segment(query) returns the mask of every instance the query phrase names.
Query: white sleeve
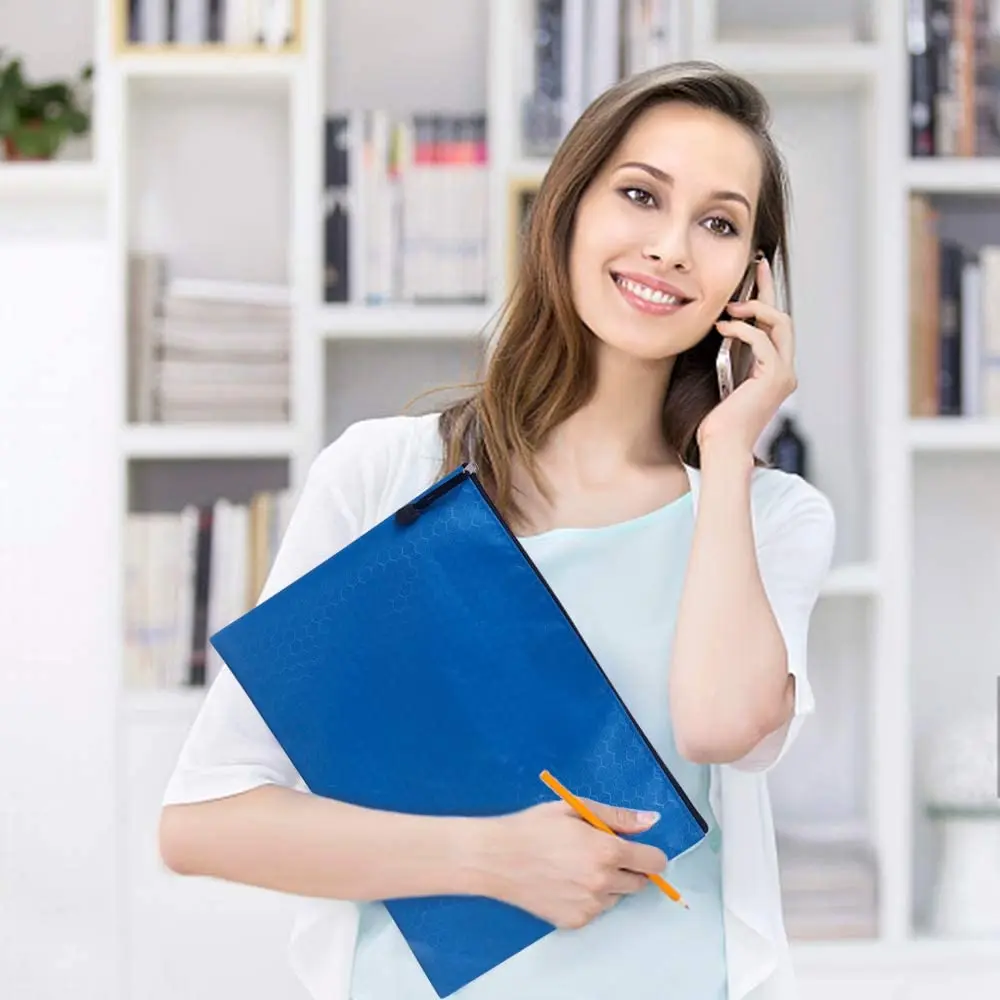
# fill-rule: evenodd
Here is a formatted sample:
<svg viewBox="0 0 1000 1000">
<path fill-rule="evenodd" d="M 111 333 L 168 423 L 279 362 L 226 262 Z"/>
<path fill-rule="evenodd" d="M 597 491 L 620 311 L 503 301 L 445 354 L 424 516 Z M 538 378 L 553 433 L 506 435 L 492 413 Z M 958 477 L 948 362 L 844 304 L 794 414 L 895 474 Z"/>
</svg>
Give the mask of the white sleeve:
<svg viewBox="0 0 1000 1000">
<path fill-rule="evenodd" d="M 831 563 L 835 536 L 835 517 L 829 499 L 799 477 L 785 478 L 785 487 L 767 508 L 761 526 L 757 550 L 759 570 L 765 591 L 785 644 L 788 672 L 795 677 L 794 714 L 787 724 L 764 739 L 745 756 L 730 765 L 740 770 L 764 772 L 771 769 L 783 758 L 797 737 L 805 718 L 816 709 L 807 669 L 809 626 L 812 612 Z"/>
<path fill-rule="evenodd" d="M 211 687 L 184 744 L 163 797 L 163 805 L 203 801 L 232 795 L 266 784 L 304 787 L 293 765 L 230 670 L 224 665 Z M 259 599 L 264 600 L 290 584 L 353 540 L 361 532 L 359 513 L 364 471 L 360 466 L 361 459 L 350 428 L 317 457 L 310 469 Z"/>
</svg>

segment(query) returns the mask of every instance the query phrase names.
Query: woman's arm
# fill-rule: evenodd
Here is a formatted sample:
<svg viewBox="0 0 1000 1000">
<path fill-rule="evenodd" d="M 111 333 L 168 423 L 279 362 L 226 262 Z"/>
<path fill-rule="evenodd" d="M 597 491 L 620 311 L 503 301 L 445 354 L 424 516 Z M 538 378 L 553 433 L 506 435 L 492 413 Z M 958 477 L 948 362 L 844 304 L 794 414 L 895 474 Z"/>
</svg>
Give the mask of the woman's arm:
<svg viewBox="0 0 1000 1000">
<path fill-rule="evenodd" d="M 209 876 L 297 895 L 363 901 L 439 895 L 476 895 L 494 898 L 526 910 L 560 927 L 581 927 L 625 896 L 646 887 L 645 873 L 663 872 L 668 860 L 658 848 L 603 834 L 578 818 L 562 801 L 547 802 L 506 816 L 477 818 L 418 816 L 366 809 L 281 786 L 267 785 L 222 799 L 166 806 L 160 816 L 160 850 L 167 867 L 180 874 Z M 595 811 L 616 831 L 631 835 L 649 828 L 652 818 L 632 811 L 591 802 Z"/>
<path fill-rule="evenodd" d="M 811 709 L 808 685 L 797 691 L 797 677 L 804 677 L 808 620 L 833 549 L 833 510 L 824 496 L 801 481 L 788 479 L 785 496 L 769 505 L 762 538 L 756 538 L 751 493 L 754 445 L 782 403 L 796 387 L 793 331 L 790 317 L 776 307 L 775 287 L 768 262 L 763 259 L 756 270 L 760 298 L 727 305 L 733 318 L 716 323 L 721 332 L 750 344 L 755 361 L 750 377 L 703 419 L 697 431 L 701 470 L 699 509 L 679 613 L 670 678 L 671 707 L 678 749 L 691 760 L 710 763 L 736 763 L 757 770 L 775 761 L 787 745 L 786 733 L 794 718 Z"/>
<path fill-rule="evenodd" d="M 210 876 L 302 896 L 366 900 L 438 894 L 486 894 L 488 827 L 482 820 L 415 816 L 378 812 L 279 786 L 265 785 L 244 793 L 206 802 L 165 806 L 160 818 L 160 851 L 166 865 L 177 874 Z"/>
<path fill-rule="evenodd" d="M 682 755 L 697 762 L 722 763 L 738 760 L 790 719 L 795 702 L 794 677 L 789 674 L 785 643 L 761 579 L 751 515 L 752 454 L 721 442 L 703 448 L 698 512 L 685 583 L 681 599 L 670 673 L 670 695 L 676 742 Z"/>
</svg>

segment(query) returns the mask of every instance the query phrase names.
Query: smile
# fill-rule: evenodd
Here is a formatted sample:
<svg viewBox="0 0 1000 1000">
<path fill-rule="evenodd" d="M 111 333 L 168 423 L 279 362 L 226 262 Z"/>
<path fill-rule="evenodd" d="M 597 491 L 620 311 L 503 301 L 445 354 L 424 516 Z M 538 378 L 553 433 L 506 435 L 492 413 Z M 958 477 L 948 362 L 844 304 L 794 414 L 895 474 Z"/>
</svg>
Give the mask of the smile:
<svg viewBox="0 0 1000 1000">
<path fill-rule="evenodd" d="M 675 296 L 631 279 L 626 278 L 616 274 L 612 274 L 613 279 L 626 301 L 641 311 L 658 315 L 664 315 L 672 313 L 686 304 L 689 300 L 681 297 Z"/>
</svg>

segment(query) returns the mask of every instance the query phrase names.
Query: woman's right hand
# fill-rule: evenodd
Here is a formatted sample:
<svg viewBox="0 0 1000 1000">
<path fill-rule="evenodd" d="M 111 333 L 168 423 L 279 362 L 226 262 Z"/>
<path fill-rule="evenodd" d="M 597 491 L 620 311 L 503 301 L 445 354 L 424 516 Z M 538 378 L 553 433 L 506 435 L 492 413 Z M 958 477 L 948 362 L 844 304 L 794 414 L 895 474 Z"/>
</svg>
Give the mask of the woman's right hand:
<svg viewBox="0 0 1000 1000">
<path fill-rule="evenodd" d="M 562 801 L 544 803 L 512 814 L 483 821 L 491 825 L 487 838 L 485 864 L 490 896 L 524 909 L 560 928 L 581 928 L 624 897 L 647 886 L 646 873 L 663 873 L 668 857 L 658 848 L 612 836 L 591 826 Z M 588 806 L 611 828 L 620 834 L 639 834 L 653 826 L 657 816 L 587 801 Z"/>
</svg>

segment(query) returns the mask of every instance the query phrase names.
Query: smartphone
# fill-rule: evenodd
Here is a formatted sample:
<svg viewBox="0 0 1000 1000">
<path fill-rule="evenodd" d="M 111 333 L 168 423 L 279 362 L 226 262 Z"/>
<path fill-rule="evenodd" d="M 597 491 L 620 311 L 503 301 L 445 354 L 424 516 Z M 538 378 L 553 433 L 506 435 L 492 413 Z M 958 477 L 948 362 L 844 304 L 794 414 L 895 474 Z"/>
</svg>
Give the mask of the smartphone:
<svg viewBox="0 0 1000 1000">
<path fill-rule="evenodd" d="M 724 337 L 716 361 L 716 369 L 719 388 L 720 400 L 725 399 L 748 376 L 753 360 L 753 353 L 749 345 L 735 337 Z M 753 296 L 755 289 L 756 269 L 762 254 L 757 253 L 745 272 L 740 287 L 732 301 L 745 302 Z"/>
</svg>

